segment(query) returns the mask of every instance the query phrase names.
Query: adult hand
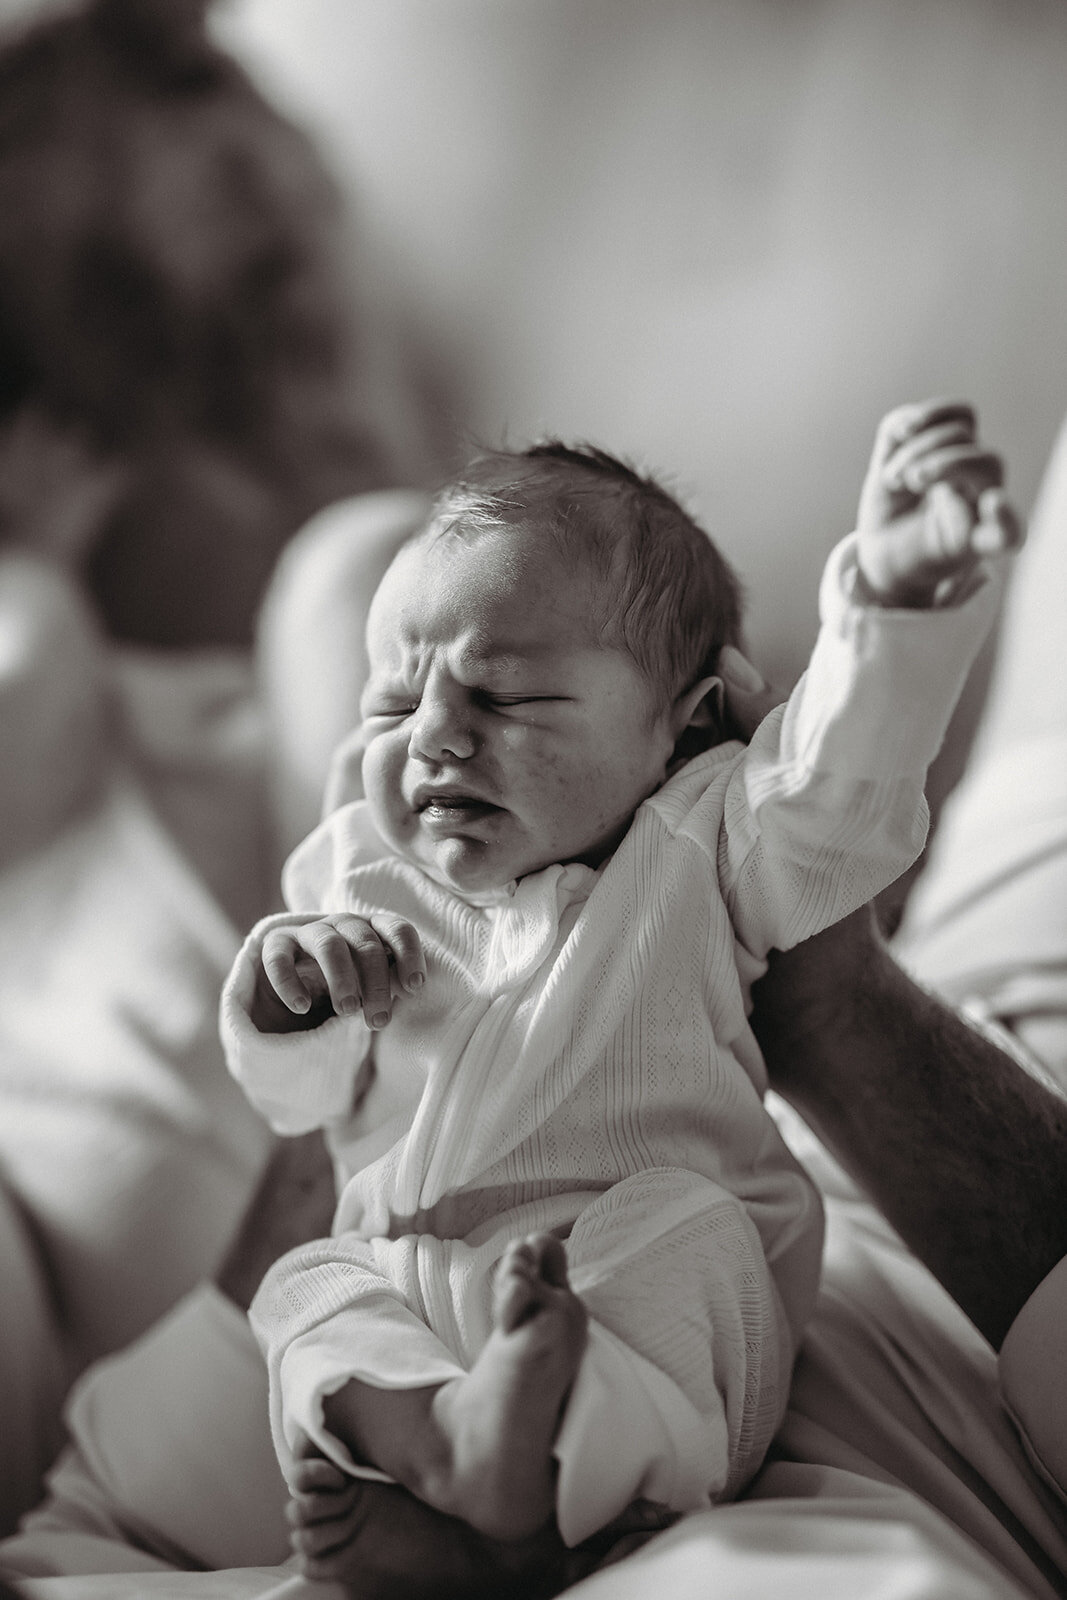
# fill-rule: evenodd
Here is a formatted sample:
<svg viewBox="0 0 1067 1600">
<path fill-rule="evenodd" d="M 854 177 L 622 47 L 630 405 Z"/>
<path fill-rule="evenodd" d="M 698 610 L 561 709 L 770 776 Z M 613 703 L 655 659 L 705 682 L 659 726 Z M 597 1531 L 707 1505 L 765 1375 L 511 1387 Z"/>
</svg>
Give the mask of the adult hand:
<svg viewBox="0 0 1067 1600">
<path fill-rule="evenodd" d="M 277 1145 L 227 1254 L 216 1275 L 216 1287 L 242 1310 L 247 1310 L 265 1273 L 284 1253 L 311 1240 L 329 1236 L 336 1197 L 333 1166 L 321 1133 L 317 1130 L 299 1137 L 282 1139 Z"/>
<path fill-rule="evenodd" d="M 911 1250 L 924 1262 L 995 1348 L 1029 1296 L 1067 1251 L 1067 1111 L 1062 1098 L 939 1001 L 916 986 L 893 961 L 866 907 L 785 953 L 772 952 L 767 974 L 753 986 L 753 1027 L 768 1067 L 771 1085 L 796 1107 L 848 1173 L 865 1189 Z"/>
<path fill-rule="evenodd" d="M 738 648 L 727 644 L 721 651 L 717 663 L 717 672 L 723 683 L 728 734 L 747 742 L 766 715 L 785 698 L 765 682 L 758 670 Z"/>
<path fill-rule="evenodd" d="M 349 1477 L 315 1451 L 307 1440 L 298 1439 L 289 1513 L 292 1544 L 304 1576 L 320 1585 L 337 1584 L 341 1592 L 371 1596 L 404 1595 L 406 1600 L 493 1600 L 504 1594 L 511 1600 L 547 1600 L 581 1579 L 608 1558 L 619 1559 L 677 1518 L 647 1501 L 638 1501 L 591 1539 L 571 1550 L 563 1545 L 553 1520 L 536 1534 L 518 1541 L 497 1541 L 479 1533 L 461 1520 L 439 1513 L 399 1485 Z"/>
<path fill-rule="evenodd" d="M 125 461 L 101 454 L 84 434 L 72 427 L 61 426 L 36 407 L 25 406 L 0 431 L 0 514 L 6 538 L 77 571 L 107 518 L 130 485 L 131 469 Z"/>
<path fill-rule="evenodd" d="M 322 811 L 324 818 L 347 803 L 363 798 L 362 765 L 365 742 L 361 723 L 345 737 L 333 752 L 325 786 Z"/>
</svg>

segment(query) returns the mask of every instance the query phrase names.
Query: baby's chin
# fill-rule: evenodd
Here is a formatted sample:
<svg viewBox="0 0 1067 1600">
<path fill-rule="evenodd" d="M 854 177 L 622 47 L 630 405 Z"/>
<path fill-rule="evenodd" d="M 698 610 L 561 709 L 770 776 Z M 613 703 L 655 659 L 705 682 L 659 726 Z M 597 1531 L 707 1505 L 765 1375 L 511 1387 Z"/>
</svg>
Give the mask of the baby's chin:
<svg viewBox="0 0 1067 1600">
<path fill-rule="evenodd" d="M 443 838 L 414 840 L 402 853 L 432 879 L 463 897 L 475 900 L 510 897 L 517 881 L 554 864 L 557 856 L 542 861 L 531 848 L 517 848 L 509 841 L 509 846 L 498 840 L 477 839 L 465 833 Z"/>
<path fill-rule="evenodd" d="M 465 897 L 495 897 L 510 894 L 516 879 L 530 869 L 517 870 L 508 856 L 485 842 L 463 837 L 435 841 L 432 848 L 424 847 L 411 857 L 432 880 Z"/>
</svg>

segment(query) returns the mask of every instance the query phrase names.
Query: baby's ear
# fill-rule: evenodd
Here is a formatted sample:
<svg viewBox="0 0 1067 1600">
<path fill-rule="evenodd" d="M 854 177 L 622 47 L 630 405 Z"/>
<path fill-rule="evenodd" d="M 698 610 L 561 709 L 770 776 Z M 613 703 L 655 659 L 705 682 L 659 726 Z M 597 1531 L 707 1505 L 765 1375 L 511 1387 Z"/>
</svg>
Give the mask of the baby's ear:
<svg viewBox="0 0 1067 1600">
<path fill-rule="evenodd" d="M 688 760 L 719 743 L 726 737 L 724 687 L 721 677 L 709 676 L 701 679 L 677 697 L 672 708 L 672 728 L 675 737 L 674 762 Z"/>
</svg>

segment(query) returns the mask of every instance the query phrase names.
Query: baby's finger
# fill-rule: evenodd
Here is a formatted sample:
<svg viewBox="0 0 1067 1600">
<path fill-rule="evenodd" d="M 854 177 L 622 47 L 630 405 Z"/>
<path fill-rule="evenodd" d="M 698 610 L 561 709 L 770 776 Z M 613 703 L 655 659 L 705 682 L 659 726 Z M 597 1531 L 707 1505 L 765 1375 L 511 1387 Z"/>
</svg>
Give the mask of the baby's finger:
<svg viewBox="0 0 1067 1600">
<path fill-rule="evenodd" d="M 877 430 L 871 465 L 883 467 L 899 448 L 915 435 L 939 424 L 952 424 L 961 426 L 973 436 L 976 420 L 973 408 L 965 402 L 942 398 L 934 398 L 897 407 L 883 418 Z"/>
<path fill-rule="evenodd" d="M 372 925 L 391 953 L 399 983 L 406 992 L 416 992 L 425 981 L 426 969 L 420 940 L 417 930 L 403 918 L 387 918 L 377 914 Z"/>
<path fill-rule="evenodd" d="M 975 499 L 986 489 L 1001 486 L 1004 474 L 1003 464 L 998 454 L 975 445 L 960 444 L 937 449 L 921 456 L 911 464 L 904 476 L 905 485 L 912 493 L 921 494 L 937 482 L 950 481 L 959 489 Z"/>
<path fill-rule="evenodd" d="M 1024 524 L 1002 489 L 995 488 L 983 491 L 978 500 L 978 521 L 972 536 L 972 548 L 982 555 L 995 555 L 1017 550 L 1024 544 L 1026 535 Z"/>
<path fill-rule="evenodd" d="M 372 925 L 365 919 L 353 916 L 337 918 L 337 927 L 343 929 L 352 964 L 355 970 L 365 1021 L 369 1027 L 376 1030 L 385 1026 L 391 1018 L 392 1000 L 388 949 Z"/>
<path fill-rule="evenodd" d="M 354 951 L 351 946 L 352 938 L 363 930 L 370 932 L 369 924 L 363 919 L 352 917 L 339 917 L 331 921 L 324 919 L 306 925 L 296 932 L 301 946 L 320 968 L 334 1013 L 338 1015 L 353 1015 L 358 1011 L 363 992 Z"/>
<path fill-rule="evenodd" d="M 924 429 L 911 436 L 892 452 L 882 469 L 885 486 L 893 491 L 912 490 L 911 473 L 921 459 L 949 446 L 974 446 L 974 434 L 969 419 L 959 418 Z"/>
<path fill-rule="evenodd" d="M 303 949 L 292 929 L 273 929 L 265 936 L 260 954 L 263 970 L 270 984 L 283 1003 L 295 1014 L 304 1015 L 310 1008 L 313 996 L 298 969 L 298 959 Z"/>
<path fill-rule="evenodd" d="M 919 564 L 918 573 L 924 566 L 931 571 L 937 571 L 959 562 L 971 546 L 976 517 L 971 503 L 949 483 L 942 481 L 932 486 L 927 501 L 928 515 L 923 532 L 925 546 L 925 560 Z"/>
</svg>

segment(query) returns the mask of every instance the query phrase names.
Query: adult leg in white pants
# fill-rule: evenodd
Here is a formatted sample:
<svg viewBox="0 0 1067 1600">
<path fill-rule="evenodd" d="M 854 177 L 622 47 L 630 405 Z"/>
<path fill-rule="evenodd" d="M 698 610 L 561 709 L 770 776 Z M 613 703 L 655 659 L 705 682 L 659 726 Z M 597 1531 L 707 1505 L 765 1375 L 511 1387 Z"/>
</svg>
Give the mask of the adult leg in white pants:
<svg viewBox="0 0 1067 1600">
<path fill-rule="evenodd" d="M 927 863 L 910 898 L 896 942 L 897 954 L 910 971 L 953 1003 L 971 1003 L 1002 1024 L 1067 1085 L 1067 654 L 1062 639 L 1067 607 L 1067 423 L 1055 447 L 1034 514 L 1027 543 L 1017 559 L 1006 603 L 986 706 L 962 780 L 945 805 Z"/>
</svg>

